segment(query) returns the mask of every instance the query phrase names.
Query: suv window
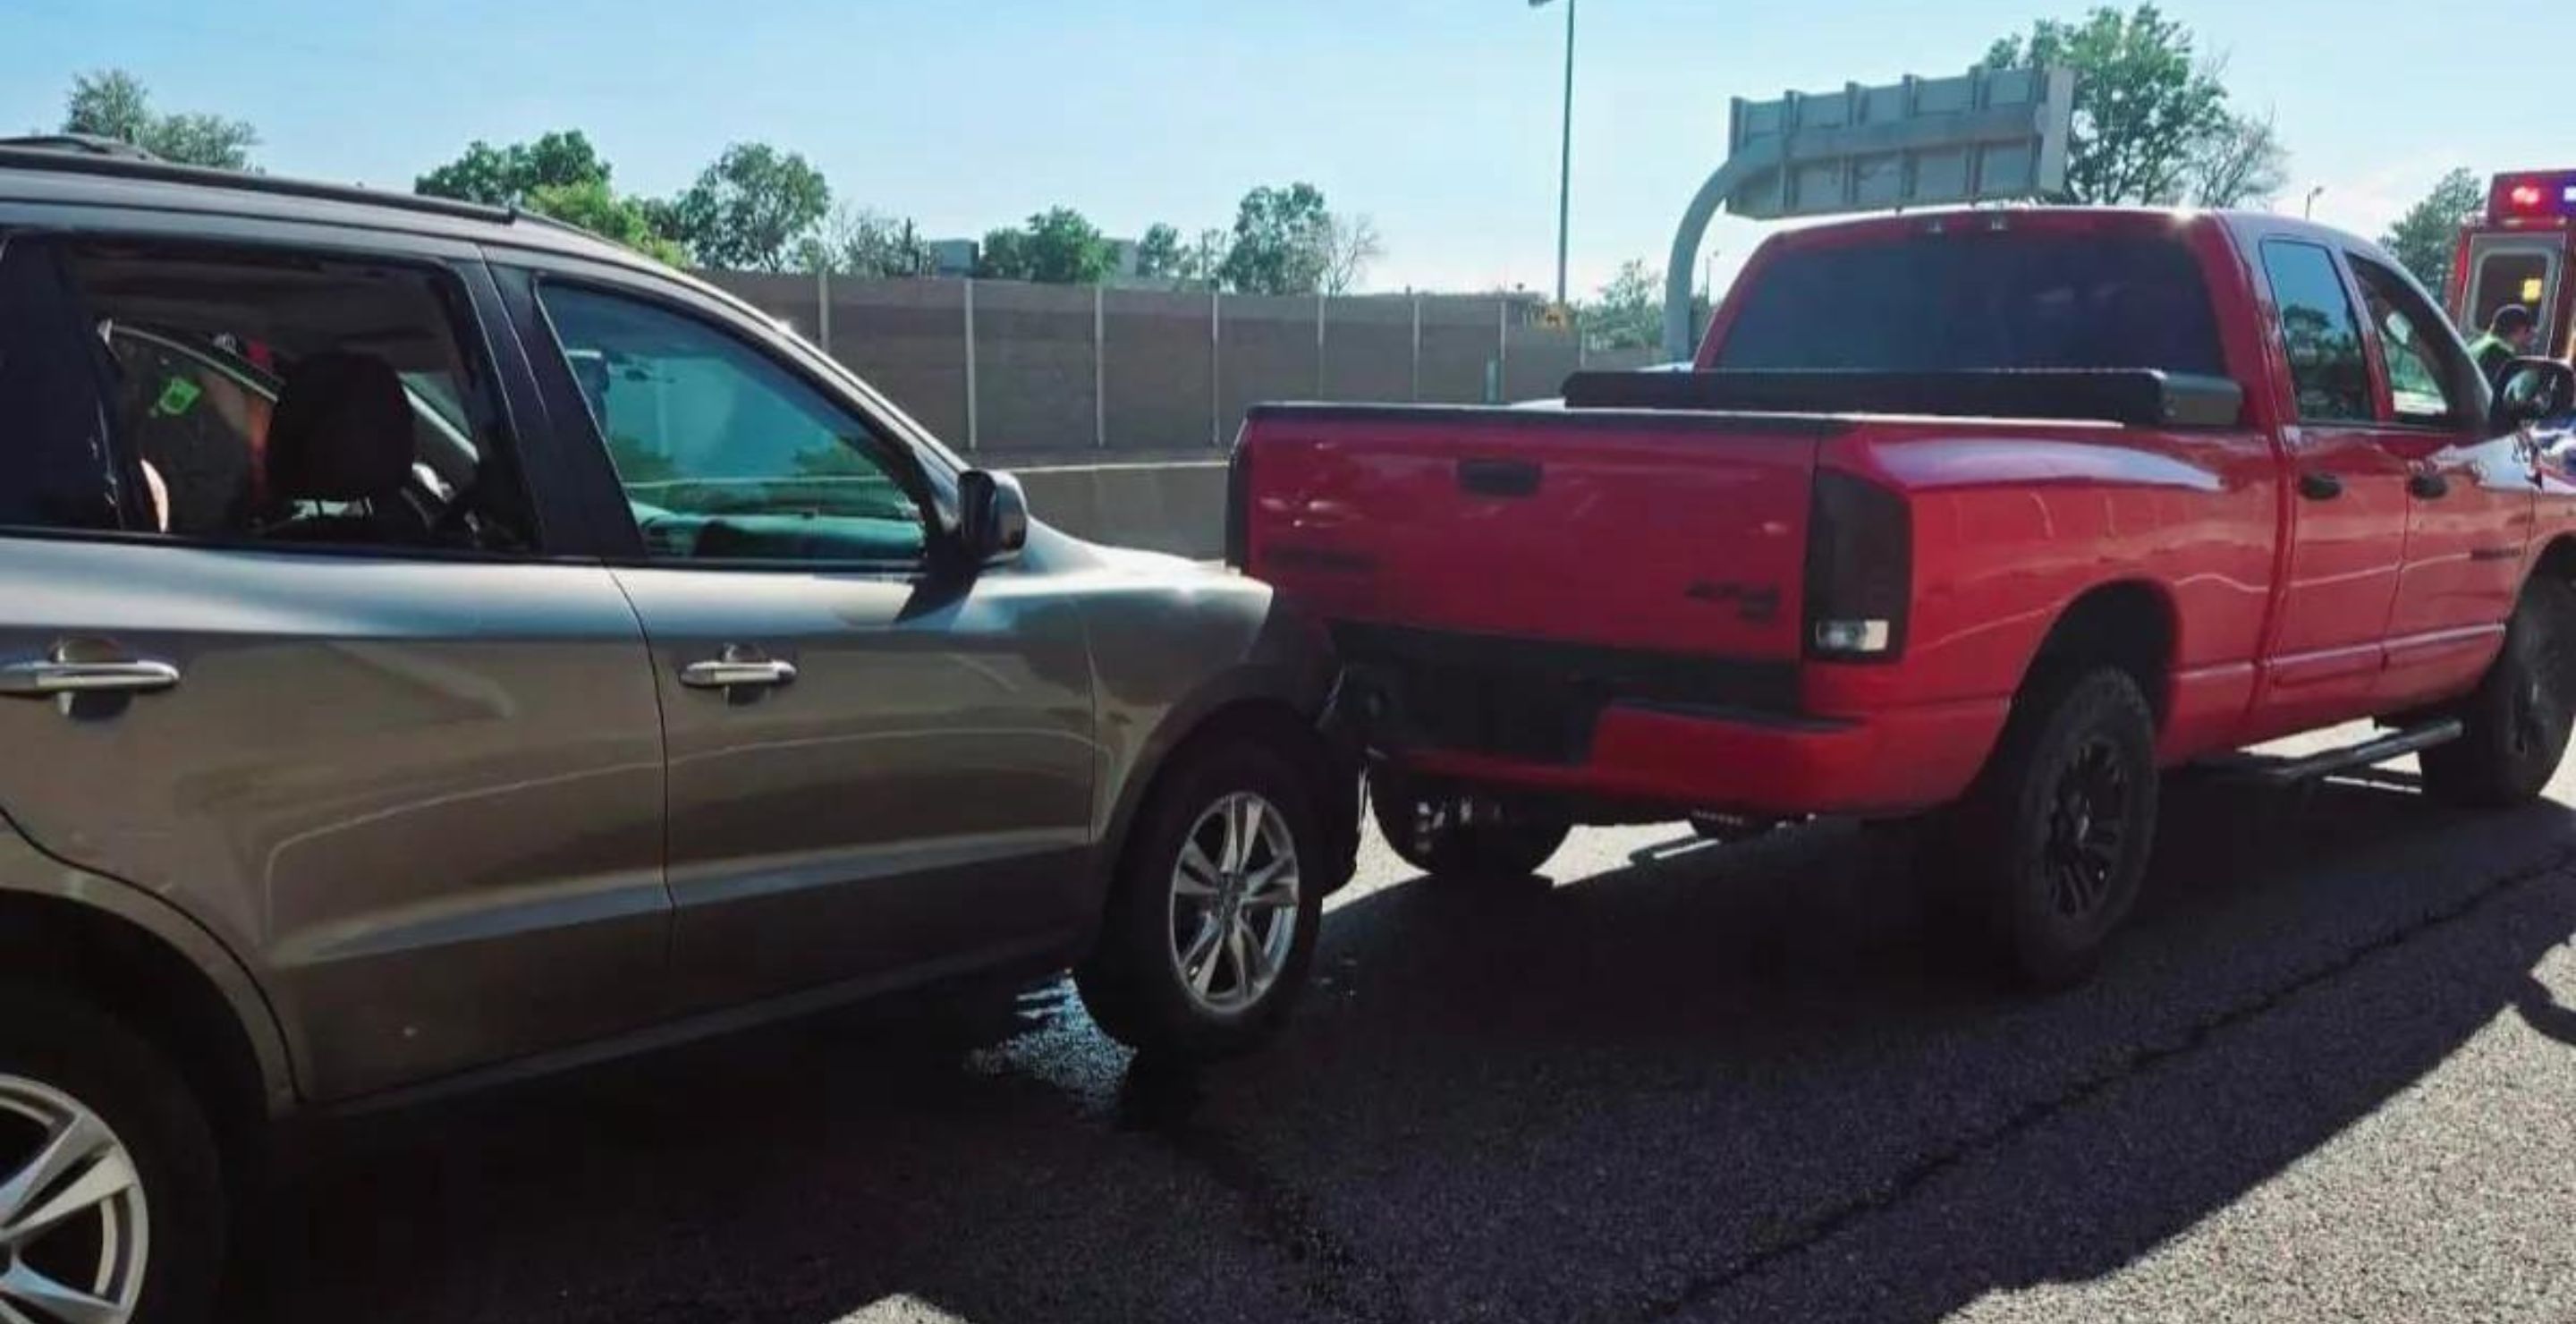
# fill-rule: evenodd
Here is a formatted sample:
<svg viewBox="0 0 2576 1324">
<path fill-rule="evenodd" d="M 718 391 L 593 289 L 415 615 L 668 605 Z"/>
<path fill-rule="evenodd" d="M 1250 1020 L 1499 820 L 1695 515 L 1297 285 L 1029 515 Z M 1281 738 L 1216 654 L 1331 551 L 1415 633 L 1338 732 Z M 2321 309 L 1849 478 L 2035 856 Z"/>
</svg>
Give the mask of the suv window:
<svg viewBox="0 0 2576 1324">
<path fill-rule="evenodd" d="M 116 463 L 102 384 L 106 377 L 105 350 L 85 335 L 65 270 L 51 248 L 0 234 L 0 527 L 115 530 L 140 517 L 140 478 L 129 479 Z"/>
<path fill-rule="evenodd" d="M 918 562 L 928 550 L 924 512 L 880 435 L 761 352 L 708 324 L 643 301 L 580 286 L 548 283 L 540 287 L 541 302 L 603 438 L 647 547 L 658 557 L 728 560 Z"/>
<path fill-rule="evenodd" d="M 2350 259 L 2373 324 L 2377 328 L 2390 382 L 2392 411 L 2395 421 L 2421 425 L 2448 425 L 2463 417 L 2450 384 L 2461 380 L 2451 344 L 2441 333 L 2439 315 L 2397 274 L 2356 255 Z"/>
<path fill-rule="evenodd" d="M 217 541 L 455 550 L 515 550 L 530 546 L 533 523 L 489 398 L 490 378 L 458 330 L 471 319 L 461 284 L 441 269 L 285 254 L 103 240 L 22 245 L 8 256 L 13 273 L 52 270 L 49 325 L 37 329 L 11 316 L 11 336 L 44 336 L 52 393 L 82 392 L 104 428 L 104 452 L 84 473 L 78 516 L 15 505 L 0 518 L 21 525 L 103 528 Z M 406 382 L 412 374 L 444 384 L 452 417 Z"/>
<path fill-rule="evenodd" d="M 2279 315 L 2284 348 L 2293 379 L 2298 417 L 2304 421 L 2376 422 L 2358 321 L 2331 253 L 2315 244 L 2274 240 L 2262 244 L 2263 261 Z"/>
<path fill-rule="evenodd" d="M 2178 373 L 2224 375 L 2223 356 L 2199 263 L 2182 240 L 2166 236 L 2018 232 L 1914 235 L 1785 251 L 1755 272 L 1738 315 L 1720 348 L 1716 366 L 1728 369 L 1825 369 L 1896 371 L 2153 368 Z"/>
</svg>

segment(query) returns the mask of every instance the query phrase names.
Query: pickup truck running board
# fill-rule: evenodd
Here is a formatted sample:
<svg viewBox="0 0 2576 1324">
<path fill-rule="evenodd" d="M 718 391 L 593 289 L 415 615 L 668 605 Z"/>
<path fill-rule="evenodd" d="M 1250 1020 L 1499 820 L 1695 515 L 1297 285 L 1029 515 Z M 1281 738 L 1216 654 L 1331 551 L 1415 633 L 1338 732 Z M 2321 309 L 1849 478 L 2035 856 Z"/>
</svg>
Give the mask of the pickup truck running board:
<svg viewBox="0 0 2576 1324">
<path fill-rule="evenodd" d="M 2292 785 L 2383 762 L 2457 740 L 2465 733 L 2463 723 L 2458 718 L 2444 718 L 2389 732 L 2371 740 L 2295 758 L 2271 758 L 2244 752 L 2206 761 L 2201 766 L 2224 775 L 2237 776 L 2272 785 Z"/>
</svg>

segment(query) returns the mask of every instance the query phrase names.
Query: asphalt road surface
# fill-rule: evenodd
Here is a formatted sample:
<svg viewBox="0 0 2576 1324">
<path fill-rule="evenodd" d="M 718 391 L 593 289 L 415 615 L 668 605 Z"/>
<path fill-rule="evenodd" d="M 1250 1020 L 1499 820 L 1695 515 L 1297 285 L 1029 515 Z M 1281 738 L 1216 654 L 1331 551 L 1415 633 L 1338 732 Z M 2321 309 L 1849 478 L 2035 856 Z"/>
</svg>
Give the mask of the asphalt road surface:
<svg viewBox="0 0 2576 1324">
<path fill-rule="evenodd" d="M 2095 984 L 2042 1001 L 2001 993 L 1943 943 L 1878 842 L 1829 826 L 1713 849 L 1674 829 L 1580 832 L 1539 883 L 1458 889 L 1420 881 L 1372 842 L 1359 880 L 1329 911 L 1312 997 L 1272 1052 L 1190 1078 L 1130 1062 L 1058 988 L 895 1004 L 332 1130 L 261 1228 L 239 1317 L 267 1321 L 1453 1321 L 2576 1318 L 2576 778 L 2562 777 L 2557 803 L 2491 817 L 2426 804 L 2400 774 L 2289 793 L 2200 781 L 2170 785 L 2156 871 L 2131 934 Z"/>
</svg>

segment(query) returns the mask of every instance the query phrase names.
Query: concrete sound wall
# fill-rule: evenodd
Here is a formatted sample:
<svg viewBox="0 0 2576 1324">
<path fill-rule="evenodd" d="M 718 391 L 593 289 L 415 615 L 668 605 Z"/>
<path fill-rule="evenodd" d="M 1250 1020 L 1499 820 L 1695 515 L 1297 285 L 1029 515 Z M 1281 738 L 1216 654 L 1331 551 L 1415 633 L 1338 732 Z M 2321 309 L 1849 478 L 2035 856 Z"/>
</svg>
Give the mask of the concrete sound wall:
<svg viewBox="0 0 2576 1324">
<path fill-rule="evenodd" d="M 1202 460 L 1062 466 L 1036 466 L 1013 469 L 1028 496 L 1031 513 L 1041 521 L 1079 537 L 1110 544 L 1166 552 L 1196 559 L 1214 559 L 1222 554 L 1227 465 L 1223 460 Z"/>
</svg>

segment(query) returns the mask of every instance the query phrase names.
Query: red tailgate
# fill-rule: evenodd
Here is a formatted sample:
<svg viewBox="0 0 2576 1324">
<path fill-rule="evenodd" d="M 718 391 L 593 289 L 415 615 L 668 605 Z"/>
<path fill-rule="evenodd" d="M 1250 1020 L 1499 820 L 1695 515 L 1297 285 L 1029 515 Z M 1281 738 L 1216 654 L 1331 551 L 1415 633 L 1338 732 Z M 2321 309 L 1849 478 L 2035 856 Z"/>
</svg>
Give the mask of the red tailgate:
<svg viewBox="0 0 2576 1324">
<path fill-rule="evenodd" d="M 1240 548 L 1246 568 L 1327 619 L 1733 658 L 1791 660 L 1802 651 L 1800 584 L 1819 421 L 1797 416 L 1475 409 L 1283 406 L 1258 410 L 1244 432 Z"/>
</svg>

